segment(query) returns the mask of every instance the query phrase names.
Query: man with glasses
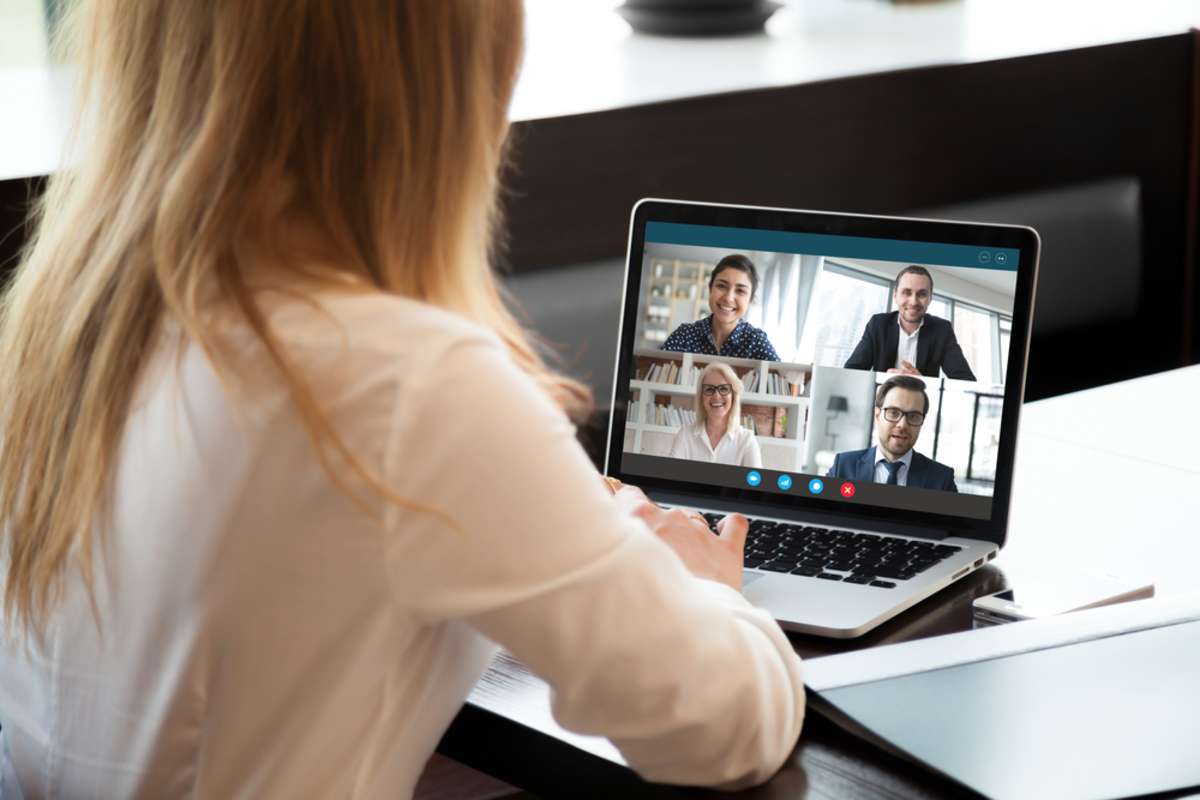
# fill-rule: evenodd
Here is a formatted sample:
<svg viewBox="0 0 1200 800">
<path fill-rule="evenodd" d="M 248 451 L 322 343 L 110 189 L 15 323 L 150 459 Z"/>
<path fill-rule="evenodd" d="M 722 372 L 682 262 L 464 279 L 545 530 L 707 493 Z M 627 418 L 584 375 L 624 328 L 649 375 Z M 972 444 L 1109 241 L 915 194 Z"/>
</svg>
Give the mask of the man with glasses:
<svg viewBox="0 0 1200 800">
<path fill-rule="evenodd" d="M 957 492 L 952 468 L 928 458 L 913 449 L 924 425 L 930 404 L 923 381 L 909 376 L 899 375 L 889 379 L 878 388 L 875 400 L 875 412 L 877 445 L 866 449 L 838 453 L 827 476 L 841 479 Z"/>
<path fill-rule="evenodd" d="M 933 278 L 925 267 L 910 265 L 898 274 L 894 283 L 893 300 L 896 310 L 874 315 L 868 322 L 860 341 L 845 364 L 843 368 L 884 371 L 894 373 L 938 377 L 941 370 L 951 379 L 976 380 L 949 321 L 926 313 L 933 298 Z"/>
</svg>

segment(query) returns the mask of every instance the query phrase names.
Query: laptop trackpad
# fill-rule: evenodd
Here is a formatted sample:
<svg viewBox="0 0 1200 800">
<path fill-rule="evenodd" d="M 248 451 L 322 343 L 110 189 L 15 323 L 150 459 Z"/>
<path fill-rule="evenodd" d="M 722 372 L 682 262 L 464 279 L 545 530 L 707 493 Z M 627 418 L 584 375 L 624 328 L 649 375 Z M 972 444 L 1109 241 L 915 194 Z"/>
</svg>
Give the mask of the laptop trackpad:
<svg viewBox="0 0 1200 800">
<path fill-rule="evenodd" d="M 743 589 L 758 580 L 769 576 L 765 573 L 757 571 L 744 570 L 743 573 L 742 583 Z"/>
</svg>

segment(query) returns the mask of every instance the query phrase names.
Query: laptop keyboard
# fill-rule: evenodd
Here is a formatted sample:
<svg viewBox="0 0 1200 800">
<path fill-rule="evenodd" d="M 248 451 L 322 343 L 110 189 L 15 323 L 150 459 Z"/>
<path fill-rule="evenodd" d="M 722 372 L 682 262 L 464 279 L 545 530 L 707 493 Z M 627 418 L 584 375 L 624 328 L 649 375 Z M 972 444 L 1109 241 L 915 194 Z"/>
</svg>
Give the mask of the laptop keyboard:
<svg viewBox="0 0 1200 800">
<path fill-rule="evenodd" d="M 745 549 L 745 567 L 854 584 L 863 584 L 886 589 L 896 587 L 896 581 L 911 579 L 963 548 L 928 541 L 761 520 L 751 519 Z M 705 512 L 704 516 L 713 530 L 722 515 Z"/>
</svg>

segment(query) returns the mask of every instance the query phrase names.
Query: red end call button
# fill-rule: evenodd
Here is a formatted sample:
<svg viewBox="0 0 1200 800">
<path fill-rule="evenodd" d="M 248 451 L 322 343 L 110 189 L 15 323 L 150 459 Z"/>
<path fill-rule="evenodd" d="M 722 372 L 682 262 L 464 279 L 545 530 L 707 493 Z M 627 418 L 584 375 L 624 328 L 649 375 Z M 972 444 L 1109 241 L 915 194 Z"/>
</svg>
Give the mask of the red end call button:
<svg viewBox="0 0 1200 800">
<path fill-rule="evenodd" d="M 840 489 L 841 496 L 845 498 L 852 498 L 855 493 L 855 488 L 853 484 L 849 482 L 845 482 L 841 484 Z"/>
</svg>

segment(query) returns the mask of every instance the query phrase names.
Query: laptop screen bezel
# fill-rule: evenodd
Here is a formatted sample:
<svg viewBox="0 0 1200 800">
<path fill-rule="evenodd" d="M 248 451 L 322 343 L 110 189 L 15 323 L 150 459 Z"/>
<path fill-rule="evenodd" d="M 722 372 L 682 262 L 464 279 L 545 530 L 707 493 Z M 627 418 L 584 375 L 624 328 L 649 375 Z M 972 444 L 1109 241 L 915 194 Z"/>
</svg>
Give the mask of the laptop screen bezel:
<svg viewBox="0 0 1200 800">
<path fill-rule="evenodd" d="M 748 513 L 798 515 L 808 512 L 826 519 L 834 515 L 847 526 L 901 526 L 934 532 L 940 536 L 963 536 L 1004 545 L 1009 517 L 1018 425 L 1024 390 L 1040 242 L 1032 227 L 746 206 L 650 198 L 637 202 L 631 216 L 620 329 L 610 417 L 605 474 L 642 487 L 649 495 L 658 492 L 696 499 L 697 504 L 716 499 L 725 506 L 745 504 Z M 646 227 L 648 221 L 962 245 L 1019 250 L 1010 339 L 991 518 L 981 519 L 823 499 L 800 493 L 786 495 L 752 489 L 697 484 L 672 479 L 626 474 L 622 469 L 629 382 L 633 362 Z"/>
</svg>

